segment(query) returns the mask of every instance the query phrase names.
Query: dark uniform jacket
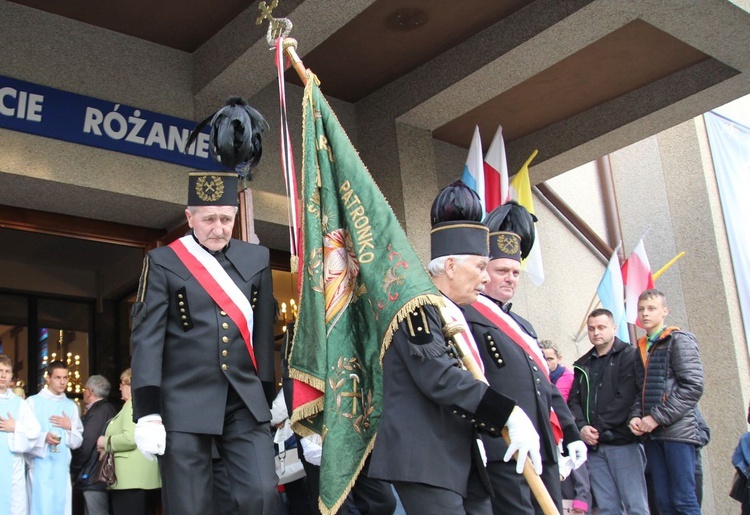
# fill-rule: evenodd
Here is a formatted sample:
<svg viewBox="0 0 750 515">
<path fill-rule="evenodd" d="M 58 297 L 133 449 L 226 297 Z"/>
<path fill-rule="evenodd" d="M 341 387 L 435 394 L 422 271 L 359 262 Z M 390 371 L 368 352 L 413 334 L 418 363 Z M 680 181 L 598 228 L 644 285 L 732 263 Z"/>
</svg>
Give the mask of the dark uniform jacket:
<svg viewBox="0 0 750 515">
<path fill-rule="evenodd" d="M 485 366 L 485 375 L 491 387 L 501 393 L 515 399 L 518 405 L 528 415 L 540 437 L 542 459 L 546 461 L 557 462 L 557 452 L 554 435 L 550 425 L 550 407 L 553 407 L 563 429 L 564 445 L 581 439 L 573 417 L 558 389 L 545 376 L 545 372 L 539 368 L 534 359 L 493 323 L 469 305 L 465 310 L 466 320 L 470 323 L 473 335 Z M 508 445 L 501 439 L 483 438 L 489 461 L 502 461 Z M 529 322 L 514 313 L 508 312 L 530 336 L 536 339 L 536 335 Z"/>
<path fill-rule="evenodd" d="M 270 421 L 270 410 L 262 381 L 270 385 L 269 393 L 273 394 L 274 370 L 274 352 L 273 329 L 275 310 L 268 248 L 233 239 L 224 252 L 213 253 L 243 294 L 248 298 L 253 309 L 252 341 L 259 371 L 255 371 L 245 343 L 236 324 L 219 307 L 183 264 L 171 248 L 161 247 L 150 251 L 146 256 L 137 298 L 132 312 L 132 370 L 134 419 L 151 414 L 161 414 L 167 431 L 209 434 L 222 434 L 228 387 L 234 388 L 259 423 Z"/>
<path fill-rule="evenodd" d="M 442 324 L 437 310 L 429 306 L 416 310 L 410 319 L 401 323 L 383 359 L 383 410 L 369 468 L 369 477 L 391 481 L 416 482 L 447 489 L 465 496 L 472 463 L 472 451 L 477 426 L 498 436 L 515 404 L 513 400 L 497 393 L 457 366 L 456 360 L 450 354 L 441 330 Z"/>
<path fill-rule="evenodd" d="M 592 349 L 574 363 L 575 378 L 568 401 L 569 407 L 574 416 L 579 430 L 588 424 L 599 432 L 599 443 L 610 445 L 623 445 L 635 442 L 637 439 L 628 426 L 630 410 L 638 394 L 635 378 L 635 361 L 637 354 L 636 349 L 616 337 L 610 352 L 601 358 L 595 357 L 596 348 Z M 589 374 L 593 361 L 599 359 L 606 360 L 601 375 L 595 384 L 591 384 Z M 594 392 L 594 402 L 589 402 L 590 392 Z"/>
</svg>

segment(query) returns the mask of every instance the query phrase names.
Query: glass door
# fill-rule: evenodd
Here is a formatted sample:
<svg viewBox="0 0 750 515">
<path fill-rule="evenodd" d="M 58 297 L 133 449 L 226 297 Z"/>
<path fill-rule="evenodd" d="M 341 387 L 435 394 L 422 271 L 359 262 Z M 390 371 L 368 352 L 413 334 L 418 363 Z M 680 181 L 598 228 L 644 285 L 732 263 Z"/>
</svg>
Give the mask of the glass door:
<svg viewBox="0 0 750 515">
<path fill-rule="evenodd" d="M 67 388 L 67 395 L 76 397 L 81 395 L 89 374 L 90 351 L 89 336 L 91 332 L 93 319 L 92 304 L 68 300 L 48 299 L 40 298 L 37 302 L 37 367 L 38 373 L 37 382 L 38 389 L 44 387 L 44 372 L 47 365 L 51 362 L 57 360 L 64 362 L 68 366 L 69 374 L 69 380 Z"/>
<path fill-rule="evenodd" d="M 28 348 L 28 335 L 29 331 L 28 322 L 28 301 L 26 297 L 21 295 L 0 294 L 0 353 L 11 358 L 14 364 L 14 378 L 18 384 L 28 396 L 29 373 Z"/>
</svg>

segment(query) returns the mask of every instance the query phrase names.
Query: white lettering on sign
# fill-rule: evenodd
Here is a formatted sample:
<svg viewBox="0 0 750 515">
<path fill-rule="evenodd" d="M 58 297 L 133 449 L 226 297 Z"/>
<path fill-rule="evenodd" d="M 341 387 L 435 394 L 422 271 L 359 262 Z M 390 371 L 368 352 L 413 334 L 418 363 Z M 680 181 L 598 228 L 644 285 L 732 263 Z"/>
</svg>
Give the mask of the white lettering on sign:
<svg viewBox="0 0 750 515">
<path fill-rule="evenodd" d="M 0 115 L 22 119 L 35 122 L 41 122 L 42 118 L 41 114 L 43 106 L 44 96 L 23 91 L 19 91 L 10 87 L 4 87 L 0 89 Z"/>
<path fill-rule="evenodd" d="M 104 114 L 101 110 L 91 107 L 86 108 L 82 132 L 99 136 L 105 136 L 113 140 L 120 140 L 124 139 L 129 142 L 145 146 L 155 146 L 164 150 L 184 152 L 186 142 L 191 131 L 170 125 L 165 127 L 161 122 L 151 122 L 140 117 L 142 113 L 137 109 L 126 119 L 124 115 L 117 112 L 121 104 L 116 104 L 111 112 Z M 209 134 L 201 133 L 187 150 L 187 154 L 203 158 L 208 158 Z M 2 108 L 2 90 L 0 90 L 0 113 L 3 113 Z"/>
</svg>

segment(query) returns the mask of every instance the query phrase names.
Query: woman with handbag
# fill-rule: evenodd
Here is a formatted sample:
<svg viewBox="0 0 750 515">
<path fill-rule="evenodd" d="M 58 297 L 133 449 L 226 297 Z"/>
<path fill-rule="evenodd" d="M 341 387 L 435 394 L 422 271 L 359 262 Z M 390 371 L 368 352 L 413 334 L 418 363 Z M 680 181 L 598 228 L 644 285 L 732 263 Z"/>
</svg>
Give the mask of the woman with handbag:
<svg viewBox="0 0 750 515">
<path fill-rule="evenodd" d="M 131 370 L 127 369 L 121 375 L 120 390 L 125 404 L 119 413 L 112 419 L 103 436 L 99 438 L 97 445 L 102 454 L 109 445 L 114 452 L 116 481 L 111 487 L 111 495 L 113 515 L 154 514 L 159 503 L 161 484 L 157 460 L 149 461 L 136 447 L 134 436 L 135 427 L 131 397 Z"/>
</svg>

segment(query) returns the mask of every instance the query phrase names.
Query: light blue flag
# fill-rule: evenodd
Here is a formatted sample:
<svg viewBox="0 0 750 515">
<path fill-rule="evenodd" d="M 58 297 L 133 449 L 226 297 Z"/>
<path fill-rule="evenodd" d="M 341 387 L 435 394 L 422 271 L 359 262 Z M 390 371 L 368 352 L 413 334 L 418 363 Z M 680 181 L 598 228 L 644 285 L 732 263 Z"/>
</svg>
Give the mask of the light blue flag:
<svg viewBox="0 0 750 515">
<path fill-rule="evenodd" d="M 629 335 L 624 304 L 624 288 L 618 254 L 619 246 L 615 249 L 597 289 L 597 294 L 601 302 L 602 306 L 612 312 L 617 328 L 617 337 L 625 342 L 629 342 Z"/>
<path fill-rule="evenodd" d="M 477 193 L 482 203 L 483 209 L 485 208 L 485 192 L 484 165 L 482 153 L 482 149 L 481 138 L 478 126 L 476 125 L 466 162 L 463 170 L 461 179 L 466 185 Z"/>
</svg>

